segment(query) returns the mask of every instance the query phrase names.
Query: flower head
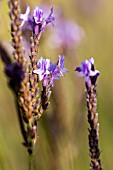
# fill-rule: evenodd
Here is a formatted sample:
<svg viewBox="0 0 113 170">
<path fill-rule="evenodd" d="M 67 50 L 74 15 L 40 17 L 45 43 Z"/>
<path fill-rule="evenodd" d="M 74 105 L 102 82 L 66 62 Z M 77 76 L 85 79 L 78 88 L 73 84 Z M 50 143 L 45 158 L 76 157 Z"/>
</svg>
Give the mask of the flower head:
<svg viewBox="0 0 113 170">
<path fill-rule="evenodd" d="M 50 60 L 48 59 L 43 59 L 43 57 L 41 57 L 38 62 L 37 67 L 36 71 L 35 69 L 34 72 L 35 73 L 39 75 L 39 79 L 40 81 L 44 79 L 44 77 L 45 77 L 50 73 L 49 70 L 50 64 Z"/>
<path fill-rule="evenodd" d="M 36 7 L 34 10 L 33 17 L 35 21 L 35 23 L 39 24 L 40 23 L 43 21 L 43 12 L 40 8 L 39 10 L 39 7 Z"/>
<path fill-rule="evenodd" d="M 22 20 L 21 27 L 25 29 L 25 28 L 28 29 L 32 30 L 34 33 L 35 34 L 37 35 L 38 34 L 45 29 L 46 25 L 50 23 L 52 23 L 53 26 L 54 17 L 52 16 L 53 12 L 53 7 L 52 7 L 49 15 L 46 19 L 44 16 L 43 10 L 38 7 L 39 6 L 35 7 L 35 8 L 33 12 L 33 16 L 32 17 L 29 15 L 30 11 L 30 7 L 28 5 L 25 13 L 26 14 L 21 14 L 20 17 Z"/>
<path fill-rule="evenodd" d="M 78 76 L 80 76 L 84 77 L 85 82 L 88 84 L 92 83 L 95 84 L 96 82 L 96 80 L 99 74 L 100 74 L 99 71 L 94 69 L 94 60 L 95 59 L 91 58 L 87 60 L 86 60 L 83 62 L 82 62 L 80 67 L 77 67 L 75 71 L 78 71 Z"/>
<path fill-rule="evenodd" d="M 46 85 L 53 86 L 54 86 L 54 80 L 58 79 L 62 76 L 64 76 L 64 74 L 63 73 L 68 71 L 68 70 L 64 68 L 64 56 L 59 56 L 59 60 L 57 64 L 56 62 L 54 63 L 50 62 L 50 60 L 48 59 L 44 59 L 41 57 L 38 62 L 37 68 L 38 69 L 34 70 L 34 73 L 39 75 L 39 80 L 41 81 L 42 79 L 43 83 L 43 86 L 48 86 Z"/>
</svg>

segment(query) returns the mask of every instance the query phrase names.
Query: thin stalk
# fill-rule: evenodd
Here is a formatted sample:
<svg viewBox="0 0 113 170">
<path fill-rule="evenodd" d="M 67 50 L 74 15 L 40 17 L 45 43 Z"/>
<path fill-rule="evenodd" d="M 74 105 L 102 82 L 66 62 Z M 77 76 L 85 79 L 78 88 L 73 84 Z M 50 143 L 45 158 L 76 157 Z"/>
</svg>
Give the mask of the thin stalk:
<svg viewBox="0 0 113 170">
<path fill-rule="evenodd" d="M 29 154 L 29 170 L 36 170 L 36 165 L 35 156 L 34 152 L 31 154 Z"/>
</svg>

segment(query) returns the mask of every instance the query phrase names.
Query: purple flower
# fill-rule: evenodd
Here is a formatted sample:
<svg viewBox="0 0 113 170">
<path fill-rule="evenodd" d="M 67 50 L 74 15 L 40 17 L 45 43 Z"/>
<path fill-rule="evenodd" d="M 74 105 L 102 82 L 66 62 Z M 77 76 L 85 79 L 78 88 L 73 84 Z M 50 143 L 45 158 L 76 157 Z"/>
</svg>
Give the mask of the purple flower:
<svg viewBox="0 0 113 170">
<path fill-rule="evenodd" d="M 55 49 L 59 48 L 70 49 L 74 47 L 77 47 L 82 41 L 83 40 L 85 39 L 85 33 L 83 29 L 78 24 L 71 21 L 65 20 L 60 17 L 59 19 L 58 17 L 58 22 L 57 22 L 54 30 L 53 30 L 51 35 L 49 39 L 48 38 L 48 42 L 50 46 L 51 47 Z"/>
<path fill-rule="evenodd" d="M 35 23 L 39 24 L 40 23 L 43 21 L 43 12 L 40 8 L 39 10 L 39 7 L 36 7 L 34 10 L 33 17 L 35 21 Z"/>
<path fill-rule="evenodd" d="M 64 74 L 63 73 L 68 71 L 68 70 L 64 68 L 64 56 L 59 56 L 59 60 L 57 64 L 56 62 L 54 63 L 50 62 L 50 60 L 48 59 L 44 59 L 41 57 L 38 62 L 37 68 L 38 69 L 34 70 L 34 73 L 39 75 L 39 80 L 41 81 L 42 79 L 43 83 L 43 86 L 54 86 L 54 80 L 58 79 L 62 76 L 64 76 Z"/>
<path fill-rule="evenodd" d="M 95 59 L 91 58 L 87 60 L 84 61 L 86 62 L 82 62 L 80 67 L 77 67 L 75 71 L 78 71 L 78 76 L 84 77 L 85 82 L 88 84 L 92 83 L 95 84 L 97 78 L 100 73 L 99 72 L 99 71 L 94 69 L 94 60 Z"/>
<path fill-rule="evenodd" d="M 51 75 L 51 81 L 50 81 L 53 87 L 54 85 L 54 80 L 57 79 L 58 79 L 62 76 L 64 76 L 63 72 L 64 74 L 64 72 L 68 72 L 68 70 L 64 68 L 64 56 L 60 56 L 59 54 L 59 58 L 58 63 L 54 63 L 54 64 L 51 63 L 50 71 Z"/>
<path fill-rule="evenodd" d="M 50 74 L 49 70 L 50 64 L 50 60 L 48 59 L 44 59 L 41 57 L 38 62 L 37 67 L 36 71 L 35 69 L 34 72 L 35 73 L 39 75 L 39 79 L 40 81 L 44 79 L 44 77 L 45 77 L 49 74 Z"/>
<path fill-rule="evenodd" d="M 68 72 L 68 70 L 64 68 L 64 56 L 61 56 L 59 55 L 58 67 L 60 72 L 62 76 L 64 76 L 63 72 Z"/>
<path fill-rule="evenodd" d="M 21 14 L 20 17 L 22 20 L 21 27 L 24 29 L 29 29 L 33 31 L 35 35 L 36 33 L 36 35 L 38 34 L 45 29 L 46 25 L 50 23 L 52 23 L 53 26 L 54 17 L 52 16 L 53 12 L 53 7 L 52 7 L 49 15 L 46 19 L 43 15 L 43 10 L 38 7 L 38 6 L 34 9 L 32 18 L 29 14 L 30 12 L 30 8 L 28 5 L 25 13 L 26 14 Z"/>
</svg>

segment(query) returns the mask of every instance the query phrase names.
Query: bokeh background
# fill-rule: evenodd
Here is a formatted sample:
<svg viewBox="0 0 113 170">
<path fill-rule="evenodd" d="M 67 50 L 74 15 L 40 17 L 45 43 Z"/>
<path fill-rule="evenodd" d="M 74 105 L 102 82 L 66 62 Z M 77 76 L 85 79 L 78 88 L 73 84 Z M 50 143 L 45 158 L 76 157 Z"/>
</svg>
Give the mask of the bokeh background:
<svg viewBox="0 0 113 170">
<path fill-rule="evenodd" d="M 108 170 L 113 170 L 113 0 L 71 0 L 67 1 L 61 0 L 47 0 L 43 1 L 31 0 L 21 0 L 21 9 L 23 14 L 26 8 L 26 4 L 30 5 L 32 10 L 37 5 L 49 10 L 52 5 L 54 7 L 55 25 L 54 27 L 48 27 L 43 34 L 40 44 L 40 50 L 39 55 L 48 58 L 55 62 L 58 57 L 58 54 L 65 54 L 65 66 L 69 71 L 65 77 L 55 83 L 50 101 L 51 103 L 48 110 L 44 114 L 38 124 L 38 134 L 40 139 L 36 145 L 36 154 L 35 152 L 37 166 L 37 170 L 84 170 L 89 169 L 89 165 L 90 159 L 88 149 L 88 141 L 87 137 L 88 133 L 87 112 L 84 89 L 83 79 L 78 77 L 74 70 L 76 66 L 80 65 L 81 61 L 94 56 L 96 69 L 100 70 L 100 75 L 97 82 L 97 88 L 98 108 L 100 127 L 100 139 L 101 157 L 103 169 Z M 23 140 L 20 131 L 13 95 L 7 85 L 7 79 L 4 74 L 4 65 L 0 60 L 0 170 L 21 170 L 28 170 L 28 157 L 26 149 L 22 144 Z M 0 0 L 0 38 L 9 52 L 13 51 L 9 43 L 11 43 L 10 28 L 10 22 L 8 14 L 8 6 L 6 0 Z M 28 54 L 29 51 L 29 33 L 24 33 L 24 44 Z M 59 29 L 61 33 L 57 33 Z"/>
</svg>

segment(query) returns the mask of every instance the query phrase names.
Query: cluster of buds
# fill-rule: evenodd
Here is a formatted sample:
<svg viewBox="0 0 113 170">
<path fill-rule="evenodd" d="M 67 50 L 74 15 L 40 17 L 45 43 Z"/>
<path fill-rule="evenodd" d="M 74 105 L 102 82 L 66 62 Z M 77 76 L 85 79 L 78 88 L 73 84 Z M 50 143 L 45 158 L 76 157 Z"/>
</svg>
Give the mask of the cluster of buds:
<svg viewBox="0 0 113 170">
<path fill-rule="evenodd" d="M 81 67 L 77 67 L 75 71 L 78 71 L 78 76 L 80 76 L 84 77 L 84 79 L 86 87 L 86 97 L 88 112 L 88 118 L 89 126 L 90 126 L 88 130 L 89 130 L 89 136 L 88 134 L 89 144 L 89 153 L 91 158 L 90 167 L 91 170 L 102 170 L 100 157 L 99 140 L 99 127 L 98 118 L 97 107 L 96 90 L 96 84 L 97 78 L 99 75 L 100 74 L 98 70 L 95 70 L 94 65 L 94 60 L 92 57 L 84 62 L 82 62 Z"/>
</svg>

